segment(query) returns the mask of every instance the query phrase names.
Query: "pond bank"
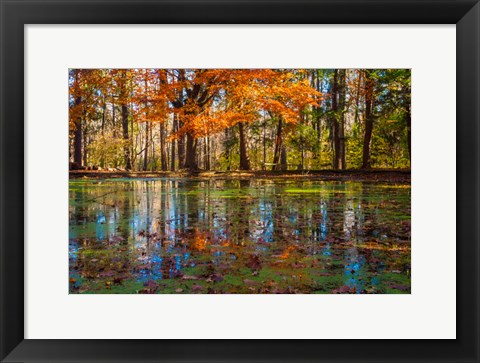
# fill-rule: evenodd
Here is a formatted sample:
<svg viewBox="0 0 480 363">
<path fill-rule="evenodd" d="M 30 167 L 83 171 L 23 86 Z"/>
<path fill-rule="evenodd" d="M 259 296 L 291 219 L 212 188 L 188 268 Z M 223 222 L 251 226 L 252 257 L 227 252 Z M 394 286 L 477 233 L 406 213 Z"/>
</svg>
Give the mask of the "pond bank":
<svg viewBox="0 0 480 363">
<path fill-rule="evenodd" d="M 373 169 L 369 170 L 337 170 L 291 171 L 231 171 L 227 172 L 221 171 L 204 171 L 192 172 L 184 171 L 150 172 L 112 171 L 82 170 L 69 170 L 69 179 L 86 178 L 171 178 L 183 178 L 208 179 L 212 178 L 217 179 L 229 179 L 274 178 L 287 178 L 321 180 L 358 181 L 380 181 L 409 183 L 411 174 L 410 170 L 402 169 Z"/>
</svg>

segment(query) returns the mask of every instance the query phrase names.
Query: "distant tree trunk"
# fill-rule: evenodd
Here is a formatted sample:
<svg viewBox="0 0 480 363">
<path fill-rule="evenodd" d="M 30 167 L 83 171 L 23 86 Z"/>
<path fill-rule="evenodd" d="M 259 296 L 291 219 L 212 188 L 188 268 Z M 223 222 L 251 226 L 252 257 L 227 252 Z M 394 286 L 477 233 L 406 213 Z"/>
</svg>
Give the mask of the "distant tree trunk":
<svg viewBox="0 0 480 363">
<path fill-rule="evenodd" d="M 207 135 L 204 139 L 204 169 L 206 170 L 210 170 L 210 159 L 209 152 L 210 154 L 209 147 L 209 138 Z"/>
<path fill-rule="evenodd" d="M 231 170 L 231 160 L 230 141 L 230 128 L 226 128 L 224 132 L 224 145 L 226 162 L 227 162 L 226 170 L 229 171 Z"/>
<path fill-rule="evenodd" d="M 122 104 L 122 119 L 123 135 L 123 139 L 125 143 L 124 147 L 124 151 L 125 165 L 126 170 L 130 170 L 132 169 L 131 165 L 130 154 L 129 140 L 128 115 L 128 108 L 126 104 Z"/>
<path fill-rule="evenodd" d="M 273 163 L 272 170 L 279 170 L 280 164 L 280 159 L 283 146 L 282 130 L 283 128 L 283 121 L 281 117 L 279 117 L 278 121 L 277 132 L 275 140 L 275 145 Z"/>
<path fill-rule="evenodd" d="M 339 128 L 338 115 L 339 111 L 338 104 L 338 70 L 336 69 L 334 70 L 331 96 L 332 98 L 332 111 L 333 115 L 332 122 L 332 129 L 333 133 L 332 137 L 333 149 L 333 169 L 339 169 L 340 167 L 339 159 L 340 151 Z"/>
<path fill-rule="evenodd" d="M 263 168 L 261 169 L 265 169 L 266 159 L 266 121 L 264 118 L 263 127 Z"/>
<path fill-rule="evenodd" d="M 186 167 L 185 164 L 185 136 L 183 135 L 177 139 L 178 157 L 178 161 L 179 168 L 183 168 Z M 181 122 L 179 121 L 178 120 L 177 129 L 177 130 L 181 128 L 182 126 Z"/>
<path fill-rule="evenodd" d="M 155 152 L 155 144 L 153 141 L 153 132 L 154 128 L 153 125 L 150 125 L 150 139 L 151 151 L 150 153 L 152 162 L 153 162 L 152 170 L 156 171 L 157 170 L 158 170 L 157 166 L 157 162 Z"/>
<path fill-rule="evenodd" d="M 143 171 L 147 171 L 148 167 L 148 160 L 149 138 L 149 125 L 148 114 L 148 110 L 147 91 L 148 93 L 147 78 L 145 73 L 144 85 L 145 95 L 145 126 L 145 147 L 144 152 L 143 167 Z"/>
<path fill-rule="evenodd" d="M 304 168 L 304 149 L 302 145 L 301 150 L 301 161 L 300 170 L 304 170 L 305 166 Z"/>
<path fill-rule="evenodd" d="M 164 122 L 161 122 L 159 126 L 160 146 L 160 165 L 162 171 L 167 171 L 168 167 L 167 149 L 166 142 L 166 126 Z M 161 70 L 158 74 L 158 78 L 160 89 L 168 84 L 167 78 L 167 70 Z M 152 145 L 154 144 L 153 139 L 153 131 L 152 134 Z M 157 90 L 156 85 L 154 90 Z M 154 159 L 155 161 L 155 156 Z"/>
<path fill-rule="evenodd" d="M 149 140 L 149 124 L 148 119 L 145 124 L 146 129 L 145 130 L 145 147 L 144 152 L 143 167 L 143 171 L 147 171 L 148 167 L 148 158 Z"/>
<path fill-rule="evenodd" d="M 122 70 L 121 94 L 121 107 L 122 123 L 124 146 L 124 152 L 125 166 L 126 170 L 132 170 L 131 164 L 130 150 L 129 127 L 128 120 L 129 114 L 128 107 L 126 98 L 127 94 L 127 84 L 126 71 Z"/>
<path fill-rule="evenodd" d="M 101 128 L 101 132 L 102 136 L 104 136 L 105 126 L 105 121 L 106 105 L 106 101 L 104 96 L 103 98 L 103 103 L 104 101 L 102 108 L 102 117 Z"/>
<path fill-rule="evenodd" d="M 171 141 L 171 158 L 170 163 L 171 163 L 170 167 L 171 171 L 175 171 L 175 158 L 176 160 L 175 153 L 175 149 L 176 141 L 177 140 L 173 139 Z M 172 134 L 176 133 L 177 129 L 177 114 L 175 113 L 173 114 L 172 129 Z"/>
<path fill-rule="evenodd" d="M 366 169 L 371 167 L 370 160 L 370 146 L 373 130 L 373 100 L 374 96 L 373 92 L 374 88 L 373 80 L 370 73 L 370 70 L 365 70 L 365 130 L 363 146 L 363 155 L 362 168 Z"/>
<path fill-rule="evenodd" d="M 240 164 L 239 166 L 240 170 L 250 170 L 250 162 L 248 154 L 244 123 L 240 122 L 239 124 L 238 122 L 239 133 L 239 137 L 240 159 Z"/>
<path fill-rule="evenodd" d="M 116 117 L 115 113 L 116 109 L 115 100 L 114 96 L 112 94 L 112 118 L 113 138 L 115 138 L 117 137 L 116 122 Z"/>
<path fill-rule="evenodd" d="M 101 124 L 101 134 L 103 141 L 105 141 L 104 137 L 105 135 L 105 131 L 106 111 L 106 99 L 104 94 L 103 99 L 102 113 Z M 105 166 L 106 160 L 105 150 L 102 150 L 101 152 L 101 156 L 99 162 L 101 168 L 104 168 Z"/>
<path fill-rule="evenodd" d="M 106 110 L 106 100 L 104 95 L 103 97 L 102 115 L 101 124 L 101 135 L 103 139 L 104 137 L 105 128 Z M 100 167 L 103 168 L 105 167 L 105 152 L 106 151 L 102 150 L 100 160 Z"/>
<path fill-rule="evenodd" d="M 282 143 L 281 150 L 280 165 L 280 169 L 284 171 L 287 170 L 287 153 L 286 148 L 283 142 Z"/>
<path fill-rule="evenodd" d="M 312 106 L 311 124 L 316 133 L 317 141 L 315 149 L 313 153 L 313 159 L 318 159 L 320 161 L 319 157 L 321 153 L 320 147 L 321 141 L 320 118 L 318 114 L 319 106 Z M 319 83 L 318 70 L 311 70 L 311 84 L 310 82 L 311 87 L 318 91 L 319 89 Z M 302 158 L 304 158 L 304 151 L 302 147 Z M 304 163 L 302 160 L 302 170 Z"/>
<path fill-rule="evenodd" d="M 200 169 L 200 164 L 201 166 L 203 161 L 203 167 L 205 166 L 204 163 L 204 156 L 205 158 L 204 151 L 204 139 L 202 138 L 199 138 L 195 139 L 197 143 L 196 148 L 197 146 L 197 151 L 195 157 L 196 163 L 199 169 Z"/>
<path fill-rule="evenodd" d="M 83 130 L 83 165 L 86 166 L 88 165 L 88 157 L 87 153 L 88 143 L 88 139 L 86 130 Z"/>
<path fill-rule="evenodd" d="M 345 118 L 346 96 L 346 70 L 344 69 L 339 71 L 339 100 L 338 105 L 339 109 L 338 122 L 338 130 L 339 150 L 338 161 L 339 165 L 339 169 L 343 170 L 346 169 L 346 148 L 345 125 Z"/>
<path fill-rule="evenodd" d="M 209 156 L 208 161 L 209 159 L 209 169 L 210 169 L 215 166 L 216 160 L 216 158 L 215 137 L 209 137 L 209 142 L 208 146 Z"/>
<path fill-rule="evenodd" d="M 209 135 L 207 138 L 207 170 L 209 170 L 211 169 L 212 155 L 211 148 L 212 150 L 212 143 L 213 141 Z"/>
<path fill-rule="evenodd" d="M 409 100 L 407 100 L 406 105 L 406 113 L 407 133 L 407 137 L 408 147 L 409 159 L 411 163 L 411 111 L 410 104 Z"/>
<path fill-rule="evenodd" d="M 166 144 L 165 139 L 165 125 L 162 121 L 162 123 L 160 123 L 160 151 L 161 167 L 162 171 L 167 171 L 168 167 L 167 158 Z"/>
</svg>

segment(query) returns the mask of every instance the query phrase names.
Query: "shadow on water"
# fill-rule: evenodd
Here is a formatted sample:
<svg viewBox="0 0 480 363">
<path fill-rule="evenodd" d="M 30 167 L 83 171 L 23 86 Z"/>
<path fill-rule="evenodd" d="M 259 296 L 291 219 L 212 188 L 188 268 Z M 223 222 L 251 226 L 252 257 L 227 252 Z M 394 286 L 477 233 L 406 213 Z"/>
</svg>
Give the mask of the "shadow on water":
<svg viewBox="0 0 480 363">
<path fill-rule="evenodd" d="M 410 184 L 383 184 L 372 182 L 338 182 L 275 180 L 114 179 L 110 180 L 70 180 L 69 241 L 70 293 L 410 293 Z"/>
</svg>

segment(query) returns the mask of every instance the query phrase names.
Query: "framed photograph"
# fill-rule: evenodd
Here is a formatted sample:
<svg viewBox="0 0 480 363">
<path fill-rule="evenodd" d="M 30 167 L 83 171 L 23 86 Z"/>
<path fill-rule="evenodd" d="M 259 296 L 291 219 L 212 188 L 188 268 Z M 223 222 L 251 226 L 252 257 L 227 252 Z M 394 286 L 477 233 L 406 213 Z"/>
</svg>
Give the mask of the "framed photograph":
<svg viewBox="0 0 480 363">
<path fill-rule="evenodd" d="M 0 357 L 2 362 L 189 361 L 479 362 L 479 237 L 479 76 L 480 6 L 476 0 L 454 1 L 224 1 L 16 1 L 2 0 L 1 85 L 1 276 Z"/>
</svg>

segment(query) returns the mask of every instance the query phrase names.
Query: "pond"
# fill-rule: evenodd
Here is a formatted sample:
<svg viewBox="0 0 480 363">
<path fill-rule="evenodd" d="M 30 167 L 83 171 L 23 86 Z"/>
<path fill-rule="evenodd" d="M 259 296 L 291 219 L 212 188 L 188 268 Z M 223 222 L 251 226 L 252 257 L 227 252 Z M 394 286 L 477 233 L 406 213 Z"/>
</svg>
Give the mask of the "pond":
<svg viewBox="0 0 480 363">
<path fill-rule="evenodd" d="M 411 221 L 410 184 L 371 182 L 344 182 L 298 179 L 254 179 L 238 180 L 165 178 L 161 179 L 71 179 L 69 185 L 69 293 L 171 293 L 178 294 L 207 293 L 239 293 L 252 294 L 275 293 L 410 293 L 411 259 Z"/>
</svg>

